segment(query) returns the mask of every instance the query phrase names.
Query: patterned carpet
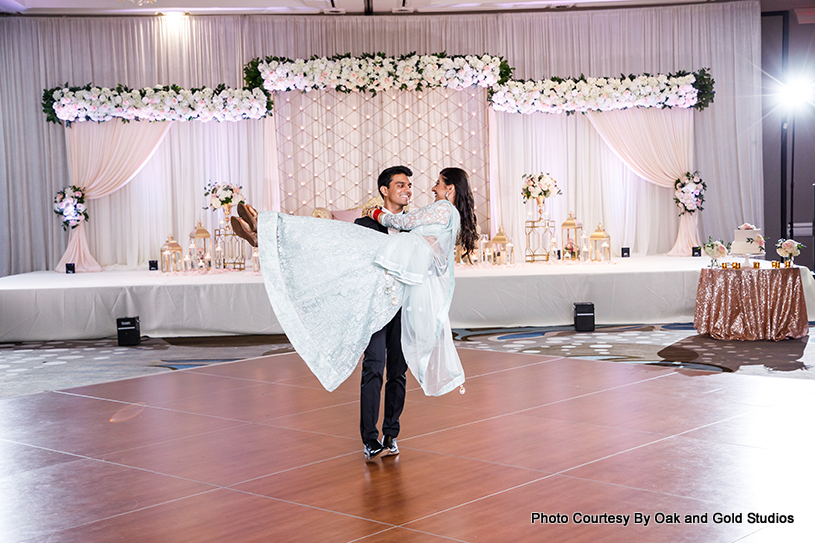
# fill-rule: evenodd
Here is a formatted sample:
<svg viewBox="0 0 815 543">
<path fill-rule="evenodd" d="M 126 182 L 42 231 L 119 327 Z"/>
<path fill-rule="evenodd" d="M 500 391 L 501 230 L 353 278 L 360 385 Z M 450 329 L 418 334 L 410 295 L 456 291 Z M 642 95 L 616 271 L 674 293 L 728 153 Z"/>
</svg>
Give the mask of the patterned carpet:
<svg viewBox="0 0 815 543">
<path fill-rule="evenodd" d="M 543 354 L 623 363 L 654 364 L 682 367 L 711 371 L 810 379 L 815 378 L 815 352 L 809 348 L 809 338 L 776 342 L 749 342 L 721 341 L 697 335 L 691 324 L 604 326 L 593 332 L 575 332 L 572 326 L 531 328 L 475 330 L 454 330 L 457 347 L 505 352 Z M 198 366 L 293 351 L 284 335 L 192 338 L 143 338 L 140 346 L 119 347 L 116 339 L 14 343 L 0 344 L 0 398 L 16 396 L 130 378 Z"/>
<path fill-rule="evenodd" d="M 550 355 L 628 363 L 655 364 L 721 372 L 734 372 L 810 379 L 815 378 L 815 351 L 808 348 L 809 337 L 778 342 L 766 341 L 745 342 L 716 340 L 705 336 L 699 336 L 691 324 L 667 324 L 602 327 L 593 332 L 575 332 L 572 326 L 489 330 L 455 330 L 458 346 L 486 350 Z"/>
</svg>

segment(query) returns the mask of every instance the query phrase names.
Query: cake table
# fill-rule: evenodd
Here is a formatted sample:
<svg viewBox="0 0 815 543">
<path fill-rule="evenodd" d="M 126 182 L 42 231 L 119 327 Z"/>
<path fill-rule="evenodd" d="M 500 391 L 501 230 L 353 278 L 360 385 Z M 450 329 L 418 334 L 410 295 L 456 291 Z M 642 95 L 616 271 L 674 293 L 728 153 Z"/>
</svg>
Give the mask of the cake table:
<svg viewBox="0 0 815 543">
<path fill-rule="evenodd" d="M 773 269 L 762 269 L 748 268 L 736 269 L 706 268 L 701 270 L 697 291 L 694 325 L 699 334 L 726 340 L 771 340 L 778 341 L 790 338 L 799 338 L 808 335 L 807 311 L 799 267 Z"/>
</svg>

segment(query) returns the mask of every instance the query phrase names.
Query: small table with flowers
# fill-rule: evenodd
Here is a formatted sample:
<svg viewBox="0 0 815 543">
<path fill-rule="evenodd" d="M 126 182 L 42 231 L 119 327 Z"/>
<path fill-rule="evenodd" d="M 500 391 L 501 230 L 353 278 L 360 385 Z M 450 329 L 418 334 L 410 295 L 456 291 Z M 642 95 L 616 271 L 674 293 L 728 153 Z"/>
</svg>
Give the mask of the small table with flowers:
<svg viewBox="0 0 815 543">
<path fill-rule="evenodd" d="M 699 334 L 726 340 L 769 340 L 778 341 L 790 338 L 799 338 L 808 335 L 807 311 L 799 267 L 764 269 L 747 268 L 737 269 L 706 268 L 701 270 L 697 291 L 694 325 Z"/>
</svg>

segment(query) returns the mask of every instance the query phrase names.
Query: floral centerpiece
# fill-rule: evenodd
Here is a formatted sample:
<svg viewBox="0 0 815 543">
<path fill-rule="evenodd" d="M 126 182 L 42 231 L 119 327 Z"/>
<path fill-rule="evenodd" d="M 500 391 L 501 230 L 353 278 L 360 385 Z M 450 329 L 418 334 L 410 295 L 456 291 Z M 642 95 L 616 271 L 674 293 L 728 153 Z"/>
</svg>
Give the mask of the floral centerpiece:
<svg viewBox="0 0 815 543">
<path fill-rule="evenodd" d="M 791 261 L 794 257 L 799 255 L 801 250 L 806 246 L 792 239 L 780 239 L 776 244 L 776 248 L 777 254 L 786 260 Z"/>
<path fill-rule="evenodd" d="M 703 244 L 703 249 L 706 255 L 711 258 L 711 266 L 714 267 L 718 265 L 718 259 L 727 257 L 729 246 L 720 240 L 714 240 L 710 236 L 707 243 Z"/>
<path fill-rule="evenodd" d="M 223 209 L 227 219 L 231 213 L 231 206 L 245 202 L 245 198 L 241 191 L 242 187 L 234 184 L 227 183 L 215 184 L 210 182 L 205 189 L 204 195 L 208 200 L 208 207 L 213 210 Z"/>
<path fill-rule="evenodd" d="M 524 182 L 521 192 L 525 203 L 530 199 L 541 197 L 545 198 L 562 193 L 557 184 L 557 181 L 547 173 L 539 173 L 537 174 L 525 174 L 522 178 Z"/>
<path fill-rule="evenodd" d="M 69 186 L 57 193 L 54 200 L 54 212 L 61 217 L 61 225 L 64 230 L 77 227 L 82 220 L 87 221 L 89 218 L 84 201 L 84 190 L 74 186 Z"/>
<path fill-rule="evenodd" d="M 523 184 L 521 191 L 524 203 L 528 202 L 531 199 L 536 199 L 539 207 L 539 220 L 543 219 L 543 206 L 545 198 L 563 193 L 559 188 L 555 179 L 547 173 L 538 173 L 536 174 L 526 174 L 522 176 Z"/>
<path fill-rule="evenodd" d="M 674 199 L 676 204 L 680 209 L 680 215 L 687 213 L 691 214 L 698 210 L 703 210 L 704 196 L 707 186 L 701 178 L 698 171 L 692 173 L 688 172 L 675 181 L 675 192 Z"/>
</svg>

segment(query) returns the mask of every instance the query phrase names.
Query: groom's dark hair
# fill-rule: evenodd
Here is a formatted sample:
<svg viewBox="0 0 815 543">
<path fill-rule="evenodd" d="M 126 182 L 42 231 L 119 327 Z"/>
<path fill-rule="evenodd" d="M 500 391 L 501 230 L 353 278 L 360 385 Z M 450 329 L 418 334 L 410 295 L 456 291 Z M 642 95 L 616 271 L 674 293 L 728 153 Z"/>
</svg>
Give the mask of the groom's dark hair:
<svg viewBox="0 0 815 543">
<path fill-rule="evenodd" d="M 390 167 L 382 171 L 378 178 L 377 184 L 379 190 L 383 187 L 390 188 L 390 183 L 394 175 L 401 174 L 411 177 L 413 174 L 412 170 L 406 166 L 400 165 L 398 166 Z"/>
</svg>

